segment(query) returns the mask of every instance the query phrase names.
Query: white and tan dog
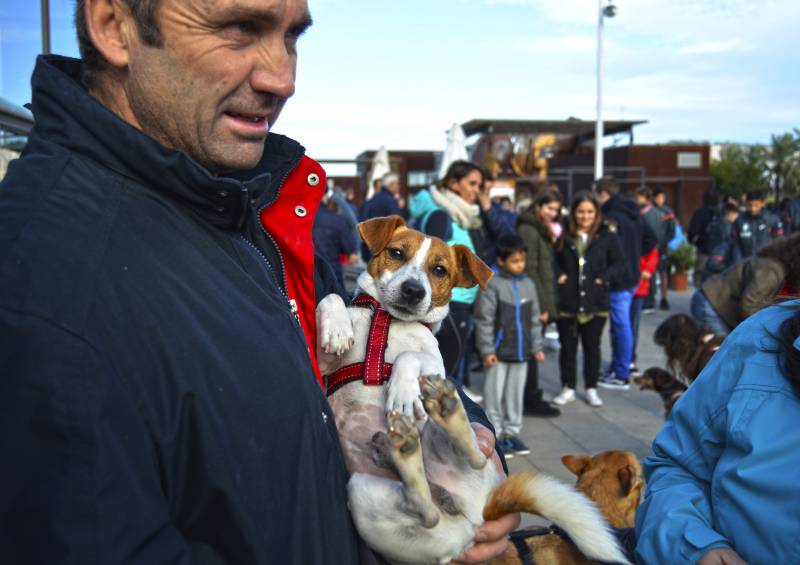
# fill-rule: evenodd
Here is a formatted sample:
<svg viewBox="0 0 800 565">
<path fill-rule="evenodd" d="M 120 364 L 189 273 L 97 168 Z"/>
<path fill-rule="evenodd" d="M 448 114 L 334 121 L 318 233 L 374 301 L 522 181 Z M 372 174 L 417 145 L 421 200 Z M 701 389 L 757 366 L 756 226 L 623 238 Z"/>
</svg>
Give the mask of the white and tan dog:
<svg viewBox="0 0 800 565">
<path fill-rule="evenodd" d="M 455 287 L 485 286 L 493 272 L 465 246 L 453 246 L 406 227 L 399 215 L 366 221 L 357 227 L 373 258 L 358 280 L 359 292 L 376 300 L 391 317 L 384 360 L 392 365 L 389 382 L 367 387 L 360 379 L 339 385 L 329 398 L 336 420 L 345 460 L 351 475 L 348 485 L 349 506 L 359 533 L 370 546 L 394 563 L 447 563 L 471 545 L 476 529 L 484 522 L 484 508 L 491 499 L 494 515 L 523 511 L 540 514 L 563 528 L 587 556 L 600 560 L 627 563 L 597 509 L 585 496 L 545 475 L 529 474 L 504 481 L 501 472 L 482 455 L 462 404 L 452 383 L 444 378 L 445 371 L 434 333 L 447 315 L 451 291 Z M 322 300 L 317 309 L 319 364 L 325 376 L 365 361 L 376 353 L 367 343 L 373 323 L 373 310 L 359 306 L 346 307 L 336 294 Z"/>
</svg>

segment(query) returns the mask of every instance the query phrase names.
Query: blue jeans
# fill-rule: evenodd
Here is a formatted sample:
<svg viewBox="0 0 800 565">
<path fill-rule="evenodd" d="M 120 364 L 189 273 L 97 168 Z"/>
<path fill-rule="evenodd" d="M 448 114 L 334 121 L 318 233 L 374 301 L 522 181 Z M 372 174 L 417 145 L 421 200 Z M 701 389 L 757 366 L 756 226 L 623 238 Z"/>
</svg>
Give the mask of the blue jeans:
<svg viewBox="0 0 800 565">
<path fill-rule="evenodd" d="M 634 295 L 632 302 L 630 314 L 633 344 L 632 349 L 632 362 L 636 363 L 637 354 L 636 354 L 638 343 L 640 321 L 646 297 L 635 297 Z"/>
<path fill-rule="evenodd" d="M 610 369 L 617 377 L 624 379 L 629 378 L 633 347 L 633 336 L 631 326 L 631 308 L 635 287 L 627 290 L 610 292 L 610 311 L 609 315 L 611 336 L 612 354 Z"/>
<path fill-rule="evenodd" d="M 700 288 L 692 296 L 690 307 L 692 315 L 699 321 L 709 327 L 716 334 L 722 337 L 727 336 L 733 329 L 719 315 Z"/>
</svg>

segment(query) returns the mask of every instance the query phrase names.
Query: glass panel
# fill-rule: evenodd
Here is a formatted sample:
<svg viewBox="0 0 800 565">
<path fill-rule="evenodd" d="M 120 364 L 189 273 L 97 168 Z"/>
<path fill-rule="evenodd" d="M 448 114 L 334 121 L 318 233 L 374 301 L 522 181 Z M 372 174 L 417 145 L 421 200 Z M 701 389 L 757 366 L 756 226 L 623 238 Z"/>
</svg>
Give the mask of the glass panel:
<svg viewBox="0 0 800 565">
<path fill-rule="evenodd" d="M 53 53 L 77 58 L 79 54 L 77 39 L 73 19 L 75 0 L 50 0 L 51 50 Z"/>
<path fill-rule="evenodd" d="M 36 56 L 41 50 L 40 1 L 0 0 L 0 96 L 13 104 L 20 106 L 30 101 L 30 77 Z"/>
</svg>

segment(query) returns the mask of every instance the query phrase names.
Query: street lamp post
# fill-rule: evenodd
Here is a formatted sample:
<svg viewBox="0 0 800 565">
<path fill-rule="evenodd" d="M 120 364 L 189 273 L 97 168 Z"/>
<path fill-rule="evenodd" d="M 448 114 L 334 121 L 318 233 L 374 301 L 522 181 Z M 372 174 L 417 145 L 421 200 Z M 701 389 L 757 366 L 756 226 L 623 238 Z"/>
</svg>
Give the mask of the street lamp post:
<svg viewBox="0 0 800 565">
<path fill-rule="evenodd" d="M 604 19 L 614 17 L 616 13 L 616 6 L 612 5 L 613 0 L 598 0 L 598 25 L 597 48 L 597 85 L 596 108 L 595 156 L 595 179 L 598 180 L 603 176 L 603 143 L 604 131 L 602 113 L 603 60 L 604 26 Z M 608 5 L 604 6 L 605 1 L 609 1 Z"/>
</svg>

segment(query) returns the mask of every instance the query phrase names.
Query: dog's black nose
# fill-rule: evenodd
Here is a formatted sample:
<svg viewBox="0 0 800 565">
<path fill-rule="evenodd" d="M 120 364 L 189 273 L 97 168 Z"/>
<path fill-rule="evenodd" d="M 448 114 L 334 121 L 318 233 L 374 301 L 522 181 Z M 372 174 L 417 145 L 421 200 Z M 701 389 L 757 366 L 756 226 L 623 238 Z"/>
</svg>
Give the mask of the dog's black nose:
<svg viewBox="0 0 800 565">
<path fill-rule="evenodd" d="M 402 296 L 405 302 L 411 305 L 416 305 L 420 303 L 425 296 L 425 289 L 419 282 L 412 280 L 402 282 L 401 289 Z"/>
</svg>

